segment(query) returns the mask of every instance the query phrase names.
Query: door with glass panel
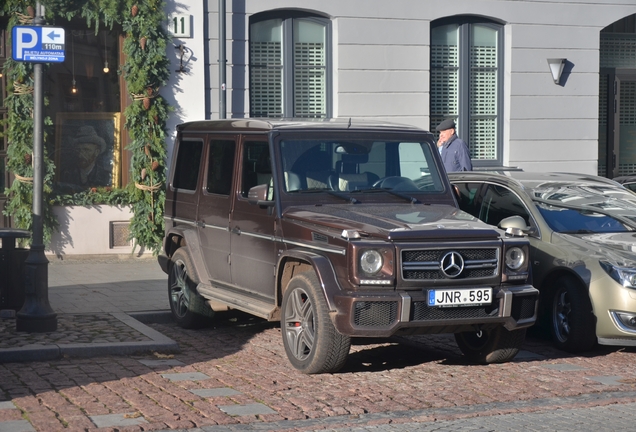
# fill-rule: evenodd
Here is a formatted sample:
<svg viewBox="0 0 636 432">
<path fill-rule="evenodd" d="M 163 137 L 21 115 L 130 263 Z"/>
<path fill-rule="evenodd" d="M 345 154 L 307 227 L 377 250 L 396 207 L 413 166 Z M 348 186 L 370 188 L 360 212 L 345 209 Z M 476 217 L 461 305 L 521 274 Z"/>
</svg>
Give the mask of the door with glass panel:
<svg viewBox="0 0 636 432">
<path fill-rule="evenodd" d="M 611 178 L 619 176 L 636 174 L 636 69 L 601 69 L 600 105 L 599 128 L 599 174 Z"/>
</svg>

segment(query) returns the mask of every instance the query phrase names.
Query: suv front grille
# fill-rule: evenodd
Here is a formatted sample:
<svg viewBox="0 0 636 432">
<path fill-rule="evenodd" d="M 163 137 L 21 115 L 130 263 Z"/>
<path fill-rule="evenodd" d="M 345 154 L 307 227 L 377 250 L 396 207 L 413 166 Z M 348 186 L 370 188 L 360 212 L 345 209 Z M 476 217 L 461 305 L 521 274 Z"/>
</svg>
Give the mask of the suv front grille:
<svg viewBox="0 0 636 432">
<path fill-rule="evenodd" d="M 512 304 L 511 316 L 516 320 L 532 318 L 535 312 L 535 307 L 537 299 L 537 296 L 533 295 L 527 295 L 523 296 L 514 296 Z"/>
<path fill-rule="evenodd" d="M 397 319 L 398 301 L 357 301 L 354 306 L 354 323 L 356 326 L 367 327 L 386 327 L 392 325 Z"/>
<path fill-rule="evenodd" d="M 453 279 L 476 279 L 487 278 L 497 276 L 499 265 L 499 254 L 497 248 L 479 248 L 463 249 L 459 248 L 457 249 L 404 250 L 402 252 L 402 276 L 404 280 L 429 280 L 450 279 L 442 272 L 441 263 L 444 256 L 450 252 L 457 252 L 463 258 L 463 271 Z"/>
</svg>

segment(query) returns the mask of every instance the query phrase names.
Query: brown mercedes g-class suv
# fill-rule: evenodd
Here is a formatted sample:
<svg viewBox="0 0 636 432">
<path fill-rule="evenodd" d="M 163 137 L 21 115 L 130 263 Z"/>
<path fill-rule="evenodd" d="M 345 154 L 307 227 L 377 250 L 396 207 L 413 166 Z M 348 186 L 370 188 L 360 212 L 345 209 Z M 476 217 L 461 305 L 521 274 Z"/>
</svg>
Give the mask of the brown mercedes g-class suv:
<svg viewBox="0 0 636 432">
<path fill-rule="evenodd" d="M 530 283 L 527 242 L 516 220 L 504 221 L 498 230 L 459 210 L 431 133 L 411 126 L 353 121 L 349 119 L 307 120 L 234 119 L 184 123 L 178 127 L 166 196 L 164 249 L 159 260 L 168 278 L 169 301 L 174 319 L 182 327 L 195 327 L 218 310 L 237 309 L 271 321 L 281 321 L 283 345 L 291 363 L 303 373 L 333 372 L 345 365 L 353 337 L 383 337 L 428 333 L 454 333 L 459 348 L 473 362 L 484 363 L 511 361 L 525 339 L 525 330 L 536 321 L 538 292 Z"/>
</svg>

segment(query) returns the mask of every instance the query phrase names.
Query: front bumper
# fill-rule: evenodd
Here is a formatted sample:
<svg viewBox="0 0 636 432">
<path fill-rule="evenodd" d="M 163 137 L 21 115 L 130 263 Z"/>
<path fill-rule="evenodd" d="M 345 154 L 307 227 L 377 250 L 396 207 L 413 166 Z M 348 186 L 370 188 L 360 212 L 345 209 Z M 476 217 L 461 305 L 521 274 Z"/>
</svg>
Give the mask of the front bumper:
<svg viewBox="0 0 636 432">
<path fill-rule="evenodd" d="M 636 346 L 636 326 L 629 318 L 636 315 L 636 290 L 622 286 L 608 276 L 604 276 L 592 282 L 590 286 L 590 296 L 597 321 L 596 326 L 596 334 L 600 345 L 625 346 Z"/>
<path fill-rule="evenodd" d="M 453 333 L 491 325 L 504 325 L 506 329 L 511 330 L 528 327 L 536 322 L 539 291 L 529 285 L 519 285 L 495 289 L 494 300 L 492 304 L 485 306 L 455 307 L 447 308 L 428 307 L 426 291 L 394 291 L 390 293 L 364 292 L 350 292 L 334 296 L 336 311 L 332 313 L 332 319 L 337 330 L 344 335 L 363 337 L 388 337 L 398 333 Z"/>
</svg>

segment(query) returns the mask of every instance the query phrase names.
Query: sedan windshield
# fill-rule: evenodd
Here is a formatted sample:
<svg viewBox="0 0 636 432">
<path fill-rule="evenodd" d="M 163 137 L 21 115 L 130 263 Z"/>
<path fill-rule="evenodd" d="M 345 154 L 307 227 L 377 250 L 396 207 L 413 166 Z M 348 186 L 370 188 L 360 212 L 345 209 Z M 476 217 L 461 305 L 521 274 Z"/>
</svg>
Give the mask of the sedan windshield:
<svg viewBox="0 0 636 432">
<path fill-rule="evenodd" d="M 347 192 L 403 191 L 407 194 L 396 194 L 409 200 L 408 192 L 444 192 L 444 184 L 434 160 L 430 143 L 397 140 L 393 141 L 373 139 L 309 139 L 299 138 L 297 139 L 282 139 L 279 143 L 282 171 L 284 175 L 284 184 L 286 193 Z"/>
<path fill-rule="evenodd" d="M 547 223 L 553 231 L 566 234 L 577 234 L 618 232 L 630 231 L 632 229 L 611 216 L 587 210 L 569 208 L 553 206 L 545 204 L 538 204 L 537 207 L 540 212 Z"/>
</svg>

